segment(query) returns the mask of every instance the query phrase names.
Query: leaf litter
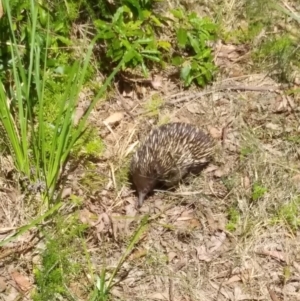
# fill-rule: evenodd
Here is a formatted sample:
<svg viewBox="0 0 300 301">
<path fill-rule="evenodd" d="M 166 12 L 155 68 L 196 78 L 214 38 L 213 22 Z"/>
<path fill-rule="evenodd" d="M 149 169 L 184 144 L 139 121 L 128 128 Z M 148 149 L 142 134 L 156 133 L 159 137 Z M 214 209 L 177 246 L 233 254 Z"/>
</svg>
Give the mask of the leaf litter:
<svg viewBox="0 0 300 301">
<path fill-rule="evenodd" d="M 299 134 L 299 122 L 296 117 L 297 99 L 277 92 L 279 88 L 276 82 L 264 74 L 250 74 L 243 62 L 249 59 L 247 45 L 215 44 L 215 59 L 222 72 L 223 78 L 218 78 L 211 88 L 213 92 L 197 97 L 202 92 L 194 88 L 183 93 L 178 85 L 168 89 L 168 80 L 158 77 L 151 80 L 152 87 L 138 91 L 128 89 L 123 91 L 125 104 L 129 111 L 137 114 L 134 119 L 127 113 L 121 100 L 117 97 L 108 103 L 102 102 L 91 115 L 90 121 L 97 126 L 106 146 L 105 161 L 95 164 L 98 170 L 109 178 L 104 187 L 91 190 L 76 187 L 78 182 L 73 183 L 77 190 L 65 186 L 63 195 L 66 199 L 74 192 L 86 198 L 79 212 L 79 221 L 88 226 L 86 241 L 94 271 L 100 271 L 107 266 L 114 268 L 128 245 L 128 239 L 133 233 L 144 215 L 155 216 L 124 263 L 121 269 L 127 276 L 111 290 L 113 297 L 124 300 L 232 300 L 300 300 L 300 258 L 299 227 L 292 229 L 289 222 L 297 213 L 286 216 L 287 220 L 280 220 L 278 212 L 299 195 L 299 174 L 290 172 L 299 170 L 298 155 L 294 156 L 297 146 L 292 139 Z M 216 140 L 217 148 L 216 158 L 203 174 L 188 183 L 178 186 L 175 194 L 157 192 L 148 198 L 140 213 L 134 207 L 136 198 L 131 187 L 116 180 L 117 171 L 122 167 L 140 140 L 151 127 L 166 119 L 172 121 L 184 121 L 199 125 Z M 24 208 L 22 197 L 18 191 L 11 187 L 13 194 L 1 190 L 0 218 L 2 229 L 12 229 L 23 224 L 27 217 L 20 214 Z M 16 288 L 27 293 L 32 287 L 30 270 L 18 272 L 13 264 L 14 273 L 10 273 L 1 265 L 0 291 L 4 292 L 6 300 L 12 300 L 18 296 Z M 144 116 L 144 100 L 153 96 L 152 88 L 164 101 L 156 116 Z M 254 201 L 252 196 L 254 184 L 269 191 Z M 72 281 L 70 289 L 83 300 L 87 298 L 81 288 Z M 228 193 L 217 193 L 219 188 L 211 189 L 220 181 L 226 188 Z M 75 122 L 81 117 L 86 107 L 82 104 L 75 113 Z M 6 174 L 13 170 L 13 166 L 3 164 L 0 171 Z M 84 170 L 83 166 L 74 172 L 74 178 L 84 177 Z M 209 188 L 200 194 L 184 193 L 202 191 L 203 187 Z M 284 266 L 289 268 L 289 277 L 284 273 Z M 229 89 L 216 90 L 224 84 Z M 7 279 L 12 279 L 16 287 L 9 283 Z M 115 279 L 122 279 L 120 271 Z M 137 101 L 136 94 L 144 95 Z M 21 242 L 28 244 L 28 237 Z M 7 183 L 1 178 L 1 186 Z M 1 232 L 1 240 L 7 234 Z M 15 213 L 11 208 L 19 208 Z M 12 243 L 11 248 L 18 248 Z"/>
</svg>

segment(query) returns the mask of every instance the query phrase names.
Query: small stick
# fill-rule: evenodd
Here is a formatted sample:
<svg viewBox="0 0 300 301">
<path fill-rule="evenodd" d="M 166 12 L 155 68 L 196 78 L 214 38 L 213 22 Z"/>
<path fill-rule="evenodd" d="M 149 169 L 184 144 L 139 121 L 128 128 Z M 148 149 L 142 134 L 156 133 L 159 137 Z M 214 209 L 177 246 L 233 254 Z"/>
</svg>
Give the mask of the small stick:
<svg viewBox="0 0 300 301">
<path fill-rule="evenodd" d="M 274 92 L 278 92 L 279 89 L 277 89 L 271 86 L 263 86 L 259 87 L 253 86 L 247 86 L 243 85 L 237 86 L 239 85 L 234 86 L 228 85 L 224 85 L 209 91 L 198 93 L 196 93 L 191 96 L 185 96 L 181 98 L 170 101 L 169 104 L 176 104 L 190 99 L 193 98 L 195 99 L 200 98 L 206 95 L 225 90 L 231 90 L 236 91 L 240 90 L 247 91 L 255 91 L 259 92 L 264 91 Z"/>
<path fill-rule="evenodd" d="M 124 98 L 120 93 L 116 84 L 115 82 L 114 87 L 115 85 L 115 89 L 120 99 L 121 103 L 122 106 L 126 113 L 133 119 L 134 119 L 135 115 L 136 114 L 131 113 L 126 103 L 125 102 Z"/>
</svg>

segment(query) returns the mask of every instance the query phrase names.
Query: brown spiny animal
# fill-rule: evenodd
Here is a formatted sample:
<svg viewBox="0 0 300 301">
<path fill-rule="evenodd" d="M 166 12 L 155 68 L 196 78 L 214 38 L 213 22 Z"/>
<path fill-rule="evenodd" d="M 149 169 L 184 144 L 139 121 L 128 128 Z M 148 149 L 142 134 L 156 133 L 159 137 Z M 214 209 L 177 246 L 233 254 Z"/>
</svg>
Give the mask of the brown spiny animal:
<svg viewBox="0 0 300 301">
<path fill-rule="evenodd" d="M 131 163 L 130 170 L 131 176 L 138 193 L 138 199 L 137 206 L 141 207 L 147 194 L 153 190 L 158 183 L 162 183 L 166 186 L 171 187 L 175 185 L 190 172 L 194 173 L 198 173 L 210 160 L 214 150 L 214 144 L 213 139 L 196 127 L 190 124 L 177 122 L 160 126 L 152 130 L 133 156 Z"/>
</svg>

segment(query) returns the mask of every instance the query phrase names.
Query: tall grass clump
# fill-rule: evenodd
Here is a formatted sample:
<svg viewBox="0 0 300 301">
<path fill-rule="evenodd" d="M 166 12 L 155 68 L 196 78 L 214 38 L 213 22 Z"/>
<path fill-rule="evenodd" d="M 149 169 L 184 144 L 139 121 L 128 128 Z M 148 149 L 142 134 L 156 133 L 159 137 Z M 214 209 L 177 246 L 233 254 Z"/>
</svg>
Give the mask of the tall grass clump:
<svg viewBox="0 0 300 301">
<path fill-rule="evenodd" d="M 49 112 L 49 97 L 44 97 L 48 81 L 52 80 L 49 65 L 49 44 L 51 40 L 50 29 L 50 13 L 46 15 L 46 24 L 42 31 L 39 20 L 39 6 L 34 0 L 27 1 L 28 6 L 22 13 L 26 18 L 26 29 L 21 36 L 16 18 L 13 14 L 10 0 L 3 0 L 4 15 L 1 20 L 3 30 L 1 43 L 5 45 L 5 52 L 2 48 L 1 68 L 10 74 L 10 80 L 0 75 L 0 121 L 7 147 L 7 151 L 12 157 L 17 171 L 31 183 L 27 186 L 42 195 L 42 211 L 49 209 L 49 205 L 58 201 L 57 185 L 71 150 L 78 139 L 85 130 L 87 119 L 93 107 L 106 90 L 112 79 L 123 63 L 123 60 L 108 77 L 95 96 L 79 123 L 75 127 L 73 119 L 79 98 L 79 94 L 85 82 L 94 45 L 96 38 L 88 43 L 88 47 L 83 48 L 81 58 L 77 58 L 60 74 L 64 84 L 64 92 L 54 95 L 56 99 L 51 100 L 56 104 L 50 123 L 46 117 Z"/>
</svg>

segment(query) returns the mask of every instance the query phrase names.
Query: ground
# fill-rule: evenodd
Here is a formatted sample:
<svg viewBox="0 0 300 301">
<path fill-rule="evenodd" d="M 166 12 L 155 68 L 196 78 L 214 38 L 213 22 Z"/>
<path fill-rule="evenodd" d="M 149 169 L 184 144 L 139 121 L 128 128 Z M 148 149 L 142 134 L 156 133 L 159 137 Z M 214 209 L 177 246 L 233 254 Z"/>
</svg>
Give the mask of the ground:
<svg viewBox="0 0 300 301">
<path fill-rule="evenodd" d="M 68 221 L 75 206 L 74 196 L 84 199 L 77 212 L 79 222 L 89 225 L 85 231 L 82 240 L 75 241 L 74 253 L 69 256 L 84 270 L 77 279 L 71 272 L 72 280 L 68 288 L 75 300 L 88 300 L 87 287 L 94 283 L 94 277 L 106 268 L 106 278 L 110 277 L 126 250 L 131 250 L 113 279 L 116 284 L 111 290 L 111 300 L 219 300 L 273 300 L 300 300 L 300 289 L 299 192 L 300 186 L 298 138 L 300 129 L 298 109 L 300 96 L 285 94 L 285 88 L 267 73 L 250 71 L 251 60 L 247 56 L 247 48 L 219 42 L 214 45 L 215 61 L 221 71 L 211 86 L 202 89 L 193 87 L 185 91 L 178 83 L 173 83 L 164 75 L 153 80 L 156 88 L 140 86 L 142 97 L 137 97 L 138 84 L 133 84 L 127 91 L 111 92 L 106 102 L 100 102 L 90 117 L 90 121 L 97 129 L 105 145 L 105 151 L 102 157 L 91 166 L 78 166 L 76 170 L 69 174 L 63 196 L 68 203 L 72 194 L 74 201 L 64 207 L 64 216 Z M 161 123 L 176 121 L 188 122 L 197 125 L 216 140 L 216 153 L 212 162 L 200 175 L 180 185 L 172 192 L 157 191 L 147 199 L 139 213 L 135 208 L 136 196 L 124 173 L 137 142 L 154 126 Z M 0 300 L 30 300 L 34 287 L 33 269 L 41 263 L 40 250 L 45 249 L 45 242 L 34 229 L 5 246 L 0 253 Z M 3 200 L 0 207 L 1 239 L 12 229 L 27 220 L 26 215 L 32 208 L 26 208 L 23 197 L 16 192 L 2 189 L 0 193 Z M 96 179 L 92 177 L 88 185 L 82 180 L 95 173 L 102 175 Z M 6 159 L 1 168 L 8 172 L 10 164 Z M 134 248 L 130 248 L 134 234 L 138 236 Z M 299 82 L 295 79 L 293 88 L 299 88 Z"/>
</svg>

